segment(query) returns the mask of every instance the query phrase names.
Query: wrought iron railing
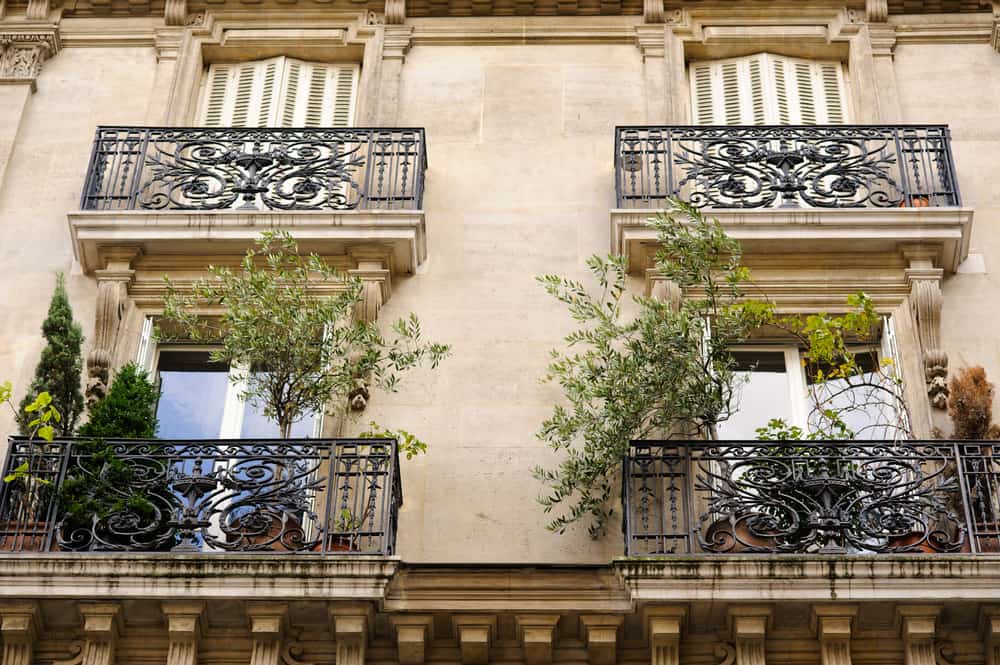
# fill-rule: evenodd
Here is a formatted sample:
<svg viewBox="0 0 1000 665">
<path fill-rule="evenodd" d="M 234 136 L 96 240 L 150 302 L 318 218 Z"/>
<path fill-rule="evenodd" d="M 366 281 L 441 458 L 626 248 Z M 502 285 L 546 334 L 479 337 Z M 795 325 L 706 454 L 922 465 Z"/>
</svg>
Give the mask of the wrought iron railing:
<svg viewBox="0 0 1000 665">
<path fill-rule="evenodd" d="M 313 128 L 309 129 L 235 128 L 98 127 L 80 206 L 85 210 L 406 210 L 421 209 L 426 158 L 424 129 Z"/>
<path fill-rule="evenodd" d="M 700 208 L 772 208 L 776 207 L 869 208 L 957 206 L 961 204 L 948 126 L 719 126 L 617 127 L 615 150 L 617 208 L 663 209 L 670 198 L 678 198 Z"/>
<path fill-rule="evenodd" d="M 1000 442 L 882 442 L 634 441 L 624 463 L 623 488 L 626 552 L 630 556 L 732 553 L 966 553 L 1000 552 Z"/>
<path fill-rule="evenodd" d="M 0 551 L 263 552 L 390 555 L 394 552 L 398 510 L 402 500 L 396 441 L 387 439 L 329 440 L 106 440 L 99 444 L 71 439 L 48 442 L 11 439 L 4 467 L 4 482 L 0 490 Z"/>
</svg>

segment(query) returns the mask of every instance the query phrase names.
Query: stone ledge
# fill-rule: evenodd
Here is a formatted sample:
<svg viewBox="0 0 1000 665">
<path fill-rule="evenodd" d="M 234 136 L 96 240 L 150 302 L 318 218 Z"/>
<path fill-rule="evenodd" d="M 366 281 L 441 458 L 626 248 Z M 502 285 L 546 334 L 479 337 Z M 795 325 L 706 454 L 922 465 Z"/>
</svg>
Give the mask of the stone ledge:
<svg viewBox="0 0 1000 665">
<path fill-rule="evenodd" d="M 232 553 L 193 555 L 166 553 L 136 554 L 70 553 L 20 554 L 0 553 L 0 598 L 67 598 L 80 600 L 116 598 L 177 599 L 296 599 L 378 601 L 383 598 L 386 586 L 399 566 L 399 558 L 361 555 L 340 556 L 301 554 L 242 554 Z"/>
<path fill-rule="evenodd" d="M 652 558 L 619 558 L 613 564 L 632 601 L 638 603 L 658 602 L 743 601 L 749 598 L 762 602 L 795 601 L 816 602 L 826 600 L 849 601 L 937 601 L 942 600 L 995 601 L 1000 583 L 1000 555 L 925 554 L 897 555 L 697 555 L 686 555 Z"/>
<path fill-rule="evenodd" d="M 357 245 L 385 245 L 393 254 L 392 268 L 395 273 L 413 273 L 426 257 L 425 219 L 423 211 L 354 211 L 336 212 L 314 211 L 80 211 L 67 214 L 75 255 L 87 274 L 105 267 L 102 252 L 105 247 L 130 246 L 141 248 L 143 256 L 243 254 L 264 229 L 283 229 L 292 233 L 304 251 L 314 251 L 323 255 L 343 254 Z"/>
<path fill-rule="evenodd" d="M 970 208 L 929 208 L 850 209 L 819 209 L 815 208 L 731 210 L 705 210 L 706 217 L 717 218 L 730 235 L 741 242 L 745 254 L 785 255 L 841 252 L 855 254 L 899 253 L 903 245 L 922 244 L 938 248 L 936 264 L 951 274 L 968 254 L 974 210 Z M 627 254 L 630 272 L 640 272 L 652 266 L 650 247 L 655 244 L 656 233 L 644 224 L 647 218 L 656 214 L 657 210 L 639 209 L 612 209 L 611 214 L 611 249 L 614 254 Z"/>
</svg>

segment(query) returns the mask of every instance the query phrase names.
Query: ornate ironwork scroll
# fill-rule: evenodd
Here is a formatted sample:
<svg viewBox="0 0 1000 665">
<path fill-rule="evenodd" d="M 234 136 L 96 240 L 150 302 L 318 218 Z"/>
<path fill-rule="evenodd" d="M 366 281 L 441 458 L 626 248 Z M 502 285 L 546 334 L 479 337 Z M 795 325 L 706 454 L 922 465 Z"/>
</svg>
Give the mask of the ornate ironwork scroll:
<svg viewBox="0 0 1000 665">
<path fill-rule="evenodd" d="M 25 455 L 30 455 L 42 487 L 50 488 L 26 510 L 25 496 L 16 484 L 7 484 L 0 495 L 0 545 L 8 549 L 38 551 L 289 552 L 392 553 L 401 491 L 395 440 L 359 440 L 108 441 L 105 448 L 82 445 L 74 440 L 57 441 L 45 446 L 14 440 L 7 470 L 17 468 Z M 83 515 L 70 510 L 64 493 L 55 490 L 68 481 L 80 487 L 106 487 L 97 507 Z"/>
<path fill-rule="evenodd" d="M 829 208 L 959 206 L 960 200 L 947 126 L 829 126 L 732 126 L 620 127 L 616 130 L 616 187 L 618 208 L 663 208 L 668 198 L 681 198 L 696 207 L 727 208 L 815 207 Z"/>
<path fill-rule="evenodd" d="M 997 491 L 1000 469 L 1000 446 L 974 443 L 910 442 L 635 442 L 625 466 L 626 548 L 629 555 L 642 556 L 687 553 L 872 553 L 997 551 L 1000 547 L 1000 506 Z"/>
<path fill-rule="evenodd" d="M 299 210 L 418 209 L 422 204 L 423 177 L 426 161 L 423 129 L 352 129 L 180 128 L 99 127 L 97 132 L 81 204 L 82 209 L 205 210 Z"/>
</svg>

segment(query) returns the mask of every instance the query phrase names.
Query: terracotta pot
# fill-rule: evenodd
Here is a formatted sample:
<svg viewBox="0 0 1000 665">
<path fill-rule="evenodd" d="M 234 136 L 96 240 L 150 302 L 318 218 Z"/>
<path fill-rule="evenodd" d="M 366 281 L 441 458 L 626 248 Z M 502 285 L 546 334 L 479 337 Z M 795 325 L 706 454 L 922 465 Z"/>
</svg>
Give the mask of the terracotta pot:
<svg viewBox="0 0 1000 665">
<path fill-rule="evenodd" d="M 921 195 L 912 195 L 908 200 L 904 197 L 898 207 L 930 207 L 930 201 L 929 197 Z"/>
<path fill-rule="evenodd" d="M 62 551 L 54 537 L 51 546 L 47 549 L 43 549 L 48 529 L 48 523 L 39 521 L 25 522 L 19 521 L 0 522 L 0 530 L 6 533 L 0 537 L 0 551 L 21 551 L 30 552 L 53 551 Z M 25 534 L 24 531 L 30 531 L 30 534 Z"/>
<path fill-rule="evenodd" d="M 707 544 L 717 542 L 721 544 L 732 542 L 732 546 L 727 549 L 724 545 L 719 549 L 714 551 L 729 553 L 735 553 L 759 551 L 772 551 L 775 546 L 773 538 L 753 534 L 745 522 L 741 521 L 736 523 L 735 527 L 726 519 L 721 519 L 710 526 L 705 534 Z"/>
<path fill-rule="evenodd" d="M 932 547 L 930 543 L 923 532 L 912 532 L 907 534 L 890 538 L 888 542 L 889 546 L 895 548 L 905 548 L 917 545 L 911 552 L 933 553 L 941 554 L 942 552 Z M 967 553 L 971 552 L 971 545 L 967 537 L 961 549 L 956 550 L 961 553 Z"/>
</svg>

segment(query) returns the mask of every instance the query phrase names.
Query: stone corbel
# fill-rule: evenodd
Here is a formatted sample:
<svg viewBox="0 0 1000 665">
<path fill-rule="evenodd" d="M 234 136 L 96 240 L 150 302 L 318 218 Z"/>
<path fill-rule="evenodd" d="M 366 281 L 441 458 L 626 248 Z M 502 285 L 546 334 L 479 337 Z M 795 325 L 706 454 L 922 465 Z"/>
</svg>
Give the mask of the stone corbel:
<svg viewBox="0 0 1000 665">
<path fill-rule="evenodd" d="M 986 665 L 1000 665 L 1000 607 L 994 606 L 987 606 L 981 611 L 980 618 L 980 622 L 985 651 L 985 659 Z"/>
<path fill-rule="evenodd" d="M 166 621 L 169 642 L 167 660 L 167 665 L 198 665 L 198 649 L 201 636 L 201 616 L 204 610 L 204 602 L 174 601 L 163 601 L 160 607 Z"/>
<path fill-rule="evenodd" d="M 354 315 L 359 319 L 369 323 L 377 320 L 378 314 L 384 303 L 388 301 L 391 294 L 391 271 L 389 263 L 390 255 L 387 251 L 379 248 L 357 248 L 350 251 L 350 255 L 354 261 L 357 267 L 348 271 L 349 275 L 361 279 L 363 287 L 361 300 Z"/>
<path fill-rule="evenodd" d="M 888 21 L 888 0 L 866 0 L 865 7 L 866 20 L 870 23 L 880 23 Z"/>
<path fill-rule="evenodd" d="M 496 633 L 497 619 L 495 615 L 455 615 L 452 619 L 460 647 L 461 658 L 463 665 L 486 665 L 489 661 L 489 655 L 491 643 Z"/>
<path fill-rule="evenodd" d="M 556 614 L 530 614 L 526 615 L 518 615 L 516 619 L 522 642 L 525 662 L 529 665 L 547 665 L 552 663 L 555 639 L 555 630 L 560 616 Z"/>
<path fill-rule="evenodd" d="M 329 612 L 336 643 L 336 665 L 364 665 L 369 627 L 371 620 L 370 612 L 362 608 L 346 608 L 342 609 L 334 607 Z"/>
<path fill-rule="evenodd" d="M 941 608 L 937 606 L 899 606 L 897 610 L 897 618 L 904 643 L 904 665 L 936 665 L 935 637 L 937 617 Z"/>
<path fill-rule="evenodd" d="M 665 19 L 664 0 L 644 0 L 643 7 L 643 15 L 644 23 L 651 24 L 664 23 Z"/>
<path fill-rule="evenodd" d="M 668 279 L 660 273 L 654 267 L 646 270 L 646 295 L 660 302 L 669 303 L 674 311 L 679 310 L 683 295 L 682 290 L 676 282 Z"/>
<path fill-rule="evenodd" d="M 83 619 L 83 630 L 85 641 L 82 656 L 81 665 L 114 665 L 116 653 L 117 641 L 121 633 L 121 606 L 117 603 L 82 603 L 79 607 L 79 611 Z"/>
<path fill-rule="evenodd" d="M 857 607 L 840 605 L 830 605 L 813 607 L 813 622 L 821 648 L 821 665 L 851 665 L 851 637 L 852 623 L 857 613 Z"/>
<path fill-rule="evenodd" d="M 3 665 L 33 665 L 34 645 L 40 631 L 40 614 L 38 606 L 31 602 L 19 602 L 0 605 L 0 634 L 3 640 L 2 661 Z"/>
<path fill-rule="evenodd" d="M 186 26 L 188 10 L 188 4 L 187 0 L 165 0 L 164 17 L 166 25 L 171 26 Z"/>
<path fill-rule="evenodd" d="M 731 629 L 735 646 L 735 665 L 766 665 L 765 636 L 771 612 L 769 608 L 755 607 L 738 607 L 730 610 Z"/>
<path fill-rule="evenodd" d="M 397 658 L 400 665 L 421 665 L 425 662 L 427 645 L 433 638 L 433 618 L 429 615 L 404 615 L 393 615 L 391 619 L 396 631 L 397 645 Z"/>
<path fill-rule="evenodd" d="M 385 25 L 399 25 L 405 23 L 406 13 L 405 0 L 385 0 Z"/>
<path fill-rule="evenodd" d="M 402 63 L 412 44 L 413 26 L 402 25 L 402 20 L 397 24 L 389 24 L 384 27 L 382 60 L 396 60 Z M 395 0 L 388 0 L 387 5 L 388 12 L 388 2 L 392 2 Z"/>
<path fill-rule="evenodd" d="M 133 262 L 141 253 L 138 247 L 121 247 L 105 249 L 106 268 L 94 271 L 97 278 L 97 292 L 93 346 L 86 360 L 87 376 L 85 392 L 88 402 L 92 404 L 105 396 L 109 387 L 111 365 L 122 324 L 126 317 L 129 304 L 128 288 L 134 277 Z"/>
<path fill-rule="evenodd" d="M 910 290 L 911 311 L 920 343 L 928 396 L 933 406 L 942 409 L 946 407 L 949 389 L 947 384 L 948 366 L 948 358 L 941 345 L 941 314 L 943 299 L 940 283 L 943 276 L 943 270 L 934 266 L 934 258 L 938 252 L 929 248 L 912 247 L 902 250 L 910 266 L 904 271 Z"/>
<path fill-rule="evenodd" d="M 29 21 L 47 21 L 51 8 L 51 0 L 28 0 L 26 11 L 26 19 Z"/>
<path fill-rule="evenodd" d="M 33 93 L 36 89 L 36 80 L 43 63 L 59 51 L 60 43 L 57 30 L 53 27 L 35 30 L 0 31 L 0 84 L 28 84 Z"/>
<path fill-rule="evenodd" d="M 284 603 L 269 603 L 253 602 L 247 605 L 246 611 L 249 622 L 252 641 L 252 649 L 250 661 L 250 665 L 283 665 L 281 661 L 282 651 L 282 642 L 285 630 L 288 605 Z"/>
<path fill-rule="evenodd" d="M 651 656 L 651 665 L 679 665 L 679 656 L 680 642 L 686 616 L 686 608 L 679 607 L 657 607 L 649 608 L 645 614 L 645 627 L 648 634 Z"/>
<path fill-rule="evenodd" d="M 586 643 L 590 665 L 614 665 L 617 661 L 617 637 L 624 620 L 621 615 L 580 615 L 580 621 L 584 639 Z"/>
</svg>

